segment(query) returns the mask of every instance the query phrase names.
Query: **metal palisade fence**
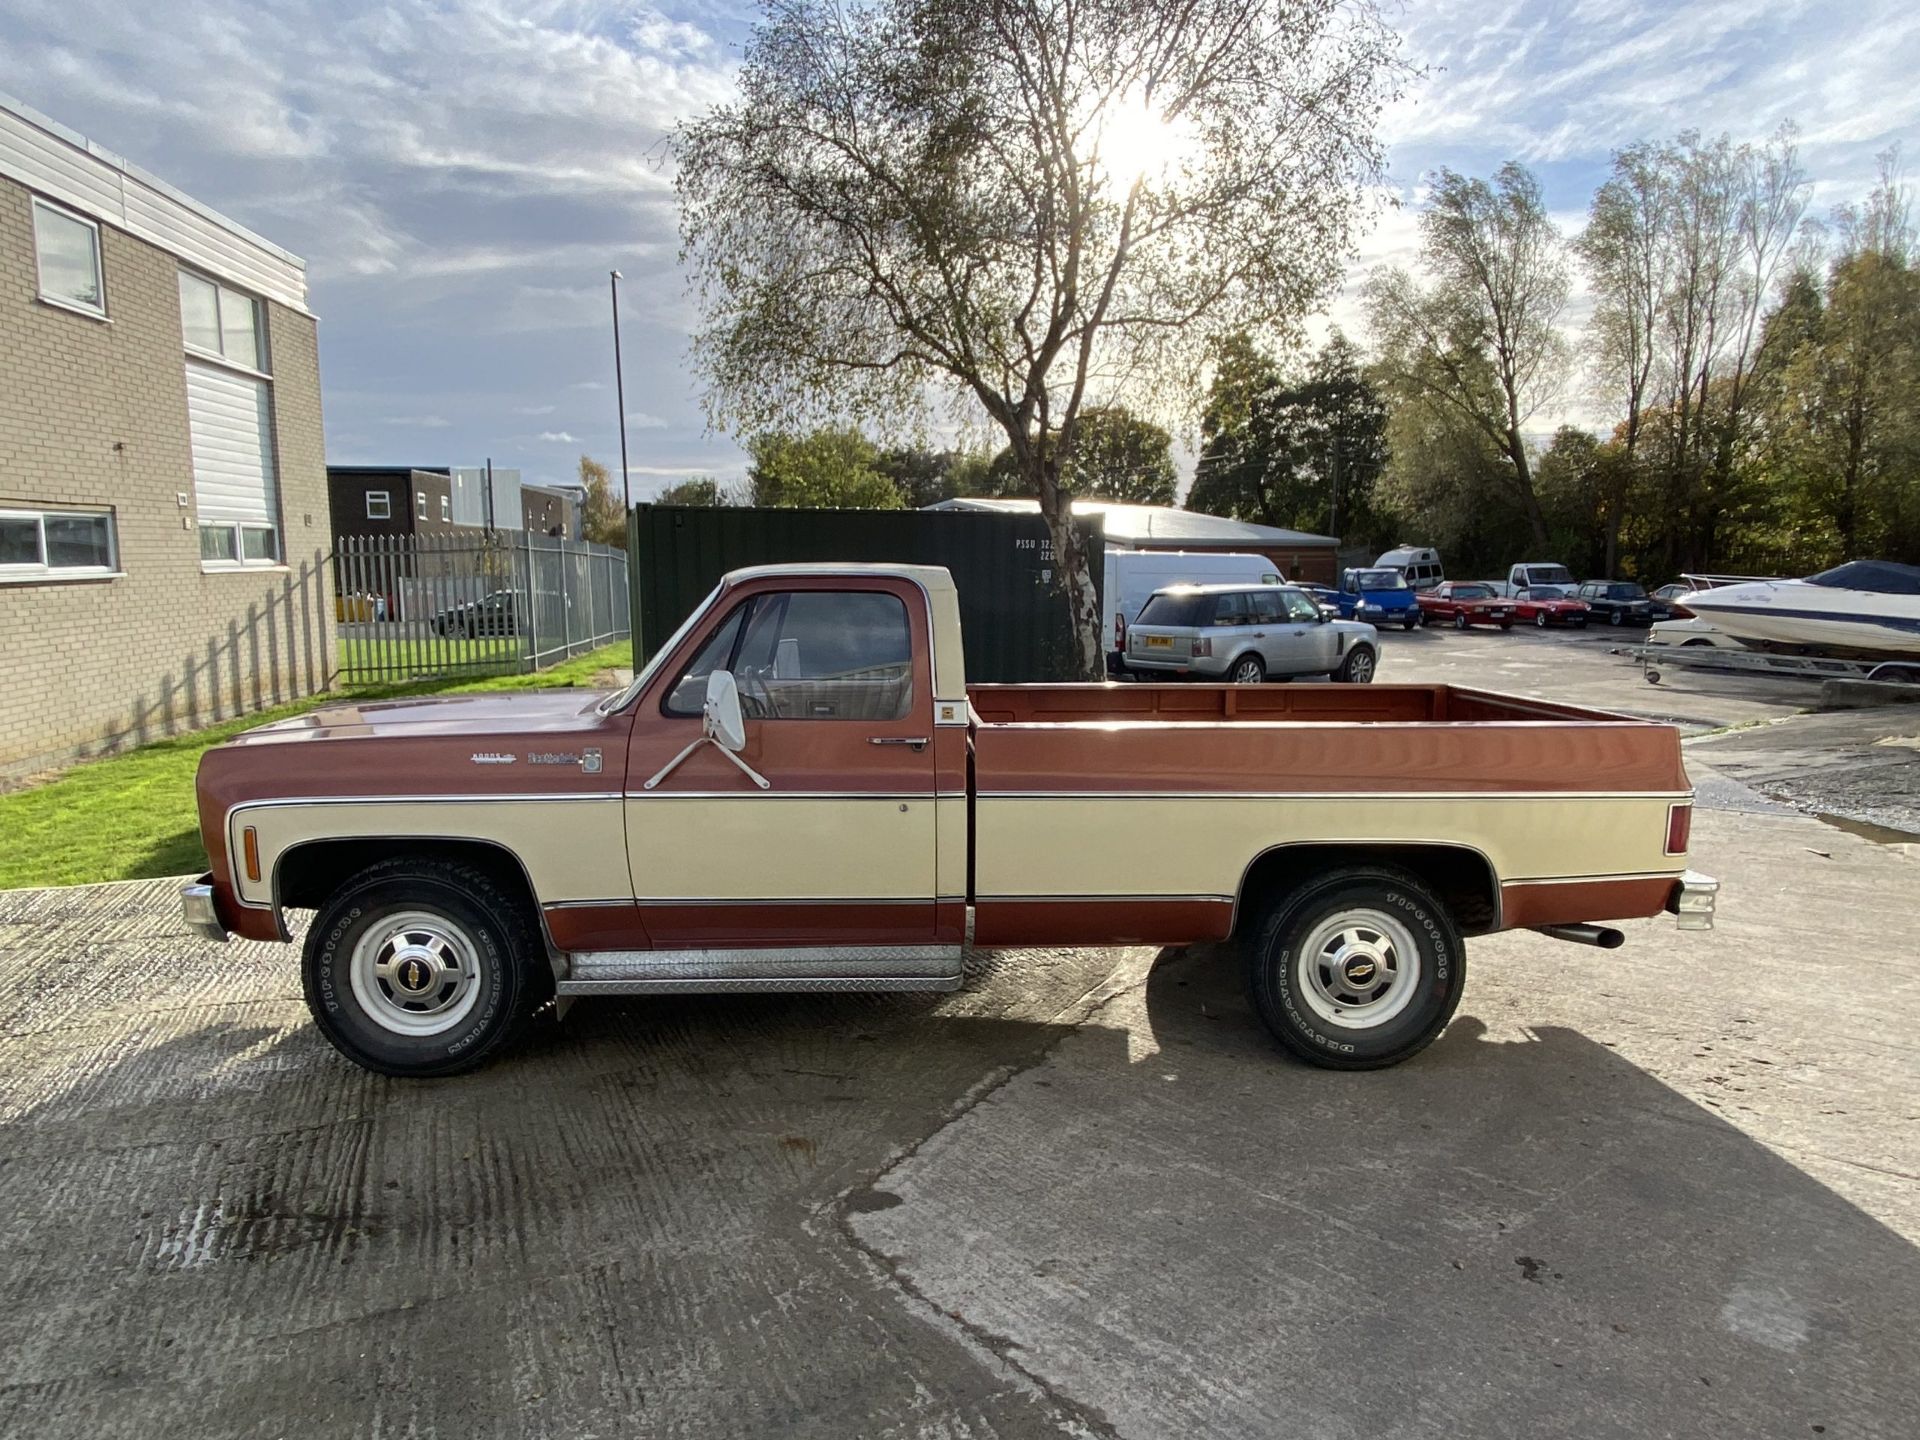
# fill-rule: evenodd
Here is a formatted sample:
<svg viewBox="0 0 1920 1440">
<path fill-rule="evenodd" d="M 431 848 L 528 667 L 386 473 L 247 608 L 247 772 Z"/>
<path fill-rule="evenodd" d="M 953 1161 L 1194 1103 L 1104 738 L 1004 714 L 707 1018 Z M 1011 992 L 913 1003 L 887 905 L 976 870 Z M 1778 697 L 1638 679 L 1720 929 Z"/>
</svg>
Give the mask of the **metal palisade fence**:
<svg viewBox="0 0 1920 1440">
<path fill-rule="evenodd" d="M 473 529 L 412 535 L 340 537 L 333 559 L 340 685 L 351 686 L 535 671 L 629 635 L 628 556 L 608 547 L 533 534 Z"/>
</svg>

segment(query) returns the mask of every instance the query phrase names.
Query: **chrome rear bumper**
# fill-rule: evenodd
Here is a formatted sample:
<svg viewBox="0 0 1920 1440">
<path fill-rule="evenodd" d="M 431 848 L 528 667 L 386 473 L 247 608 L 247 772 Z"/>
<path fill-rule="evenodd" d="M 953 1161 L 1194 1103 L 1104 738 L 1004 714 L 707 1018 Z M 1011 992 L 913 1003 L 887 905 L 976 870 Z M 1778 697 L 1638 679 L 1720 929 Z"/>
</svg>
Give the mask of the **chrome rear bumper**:
<svg viewBox="0 0 1920 1440">
<path fill-rule="evenodd" d="M 202 938 L 223 944 L 228 938 L 228 933 L 218 915 L 212 885 L 208 883 L 209 876 L 181 888 L 181 897 L 183 917 L 188 928 Z"/>
<path fill-rule="evenodd" d="M 1712 930 L 1719 882 L 1712 877 L 1690 869 L 1682 873 L 1666 908 L 1676 916 L 1676 928 L 1683 930 Z"/>
</svg>

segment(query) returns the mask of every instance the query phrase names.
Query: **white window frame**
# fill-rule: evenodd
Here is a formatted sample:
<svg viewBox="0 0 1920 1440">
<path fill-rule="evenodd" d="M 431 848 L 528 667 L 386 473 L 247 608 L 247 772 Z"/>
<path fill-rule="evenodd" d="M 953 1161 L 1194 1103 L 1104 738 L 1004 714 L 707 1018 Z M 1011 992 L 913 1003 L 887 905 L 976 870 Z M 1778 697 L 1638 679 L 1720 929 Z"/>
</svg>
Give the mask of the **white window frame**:
<svg viewBox="0 0 1920 1440">
<path fill-rule="evenodd" d="M 443 495 L 439 497 L 440 503 L 440 518 L 442 523 L 451 523 L 451 495 Z"/>
<path fill-rule="evenodd" d="M 369 491 L 365 493 L 366 518 L 370 520 L 390 520 L 392 516 L 391 493 L 384 490 L 380 491 Z M 376 501 L 380 508 L 376 511 Z"/>
<path fill-rule="evenodd" d="M 284 557 L 281 553 L 281 531 L 279 525 L 270 521 L 250 520 L 200 521 L 197 531 L 222 530 L 230 532 L 234 549 L 234 558 L 201 556 L 201 568 L 203 572 L 259 571 L 286 568 Z M 264 531 L 273 536 L 275 554 L 266 558 L 248 558 L 245 553 L 245 531 Z"/>
<path fill-rule="evenodd" d="M 181 265 L 181 270 L 213 286 L 215 291 L 215 328 L 221 338 L 222 350 L 210 350 L 187 341 L 183 333 L 183 350 L 198 359 L 228 368 L 256 379 L 271 381 L 271 353 L 265 320 L 265 307 L 260 297 L 191 266 Z M 223 306 L 226 295 L 232 295 L 250 302 L 253 306 L 256 355 L 252 361 L 244 362 L 228 356 L 224 351 L 225 333 Z"/>
<path fill-rule="evenodd" d="M 417 494 L 417 519 L 424 520 L 428 517 L 428 496 L 422 491 Z"/>
<path fill-rule="evenodd" d="M 103 246 L 99 223 L 91 218 L 36 195 L 32 195 L 36 282 L 36 293 L 41 302 L 78 314 L 103 321 L 108 320 L 107 294 L 105 282 Z M 65 297 L 48 294 L 40 268 L 40 241 L 37 213 L 40 209 L 83 225 L 92 232 L 94 267 L 97 287 L 101 298 L 98 308 Z"/>
<path fill-rule="evenodd" d="M 0 564 L 0 584 L 41 583 L 121 577 L 116 515 L 111 508 L 23 507 L 16 505 L 0 505 L 0 519 L 11 520 L 31 519 L 38 525 L 40 562 L 28 564 Z M 107 521 L 109 560 L 105 566 L 53 566 L 46 563 L 47 552 L 45 521 L 50 516 L 76 515 L 90 517 L 104 517 Z"/>
</svg>

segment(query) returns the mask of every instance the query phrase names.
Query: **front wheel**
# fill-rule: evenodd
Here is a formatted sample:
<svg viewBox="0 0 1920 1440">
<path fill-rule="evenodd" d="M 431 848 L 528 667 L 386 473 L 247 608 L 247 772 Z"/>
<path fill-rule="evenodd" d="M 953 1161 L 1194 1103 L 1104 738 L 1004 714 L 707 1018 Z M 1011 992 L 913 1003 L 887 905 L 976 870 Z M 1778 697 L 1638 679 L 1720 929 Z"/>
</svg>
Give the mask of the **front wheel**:
<svg viewBox="0 0 1920 1440">
<path fill-rule="evenodd" d="M 1546 611 L 1536 612 L 1534 619 L 1536 626 L 1543 629 L 1548 627 L 1549 621 Z"/>
<path fill-rule="evenodd" d="M 1403 629 L 1410 632 L 1421 622 L 1415 615 L 1409 615 L 1403 621 Z"/>
<path fill-rule="evenodd" d="M 552 990 L 552 975 L 528 909 L 480 867 L 444 861 L 400 859 L 376 863 L 344 883 L 318 912 L 308 933 L 303 958 L 304 996 L 317 1027 L 345 1057 L 378 1074 L 407 1077 L 447 1076 L 477 1067 L 518 1034 Z"/>
<path fill-rule="evenodd" d="M 1347 655 L 1333 676 L 1334 681 L 1342 683 L 1369 683 L 1374 679 L 1377 663 L 1375 652 L 1366 646 L 1356 646 Z"/>
<path fill-rule="evenodd" d="M 1463 632 L 1469 629 L 1470 623 L 1469 617 L 1464 611 L 1456 614 L 1454 618 L 1454 624 L 1456 629 Z"/>
<path fill-rule="evenodd" d="M 1454 922 L 1444 906 L 1406 872 L 1386 866 L 1338 869 L 1309 880 L 1279 900 L 1261 923 L 1248 958 L 1249 991 L 1255 1011 L 1283 1048 L 1298 1058 L 1326 1068 L 1345 1070 L 1379 1069 L 1410 1058 L 1433 1041 L 1452 1017 L 1464 987 L 1464 950 Z"/>
<path fill-rule="evenodd" d="M 1623 624 L 1623 615 L 1620 610 L 1615 609 L 1609 612 L 1608 620 L 1610 625 L 1617 626 Z"/>
<path fill-rule="evenodd" d="M 1255 684 L 1262 683 L 1265 677 L 1264 664 L 1257 655 L 1248 654 L 1235 661 L 1230 674 L 1230 682 L 1236 684 Z"/>
</svg>

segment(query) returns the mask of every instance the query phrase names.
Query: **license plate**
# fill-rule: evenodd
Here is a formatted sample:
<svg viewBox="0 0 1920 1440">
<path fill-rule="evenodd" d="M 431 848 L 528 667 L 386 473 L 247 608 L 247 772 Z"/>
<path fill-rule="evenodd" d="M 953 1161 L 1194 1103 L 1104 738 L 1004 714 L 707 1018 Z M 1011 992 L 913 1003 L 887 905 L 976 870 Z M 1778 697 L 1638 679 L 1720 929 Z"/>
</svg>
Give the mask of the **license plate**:
<svg viewBox="0 0 1920 1440">
<path fill-rule="evenodd" d="M 1146 636 L 1145 641 L 1148 649 L 1170 649 L 1172 644 L 1171 637 L 1163 636 Z"/>
<path fill-rule="evenodd" d="M 1502 608 L 1495 608 L 1492 613 L 1497 618 L 1503 617 L 1507 615 L 1508 611 Z"/>
</svg>

